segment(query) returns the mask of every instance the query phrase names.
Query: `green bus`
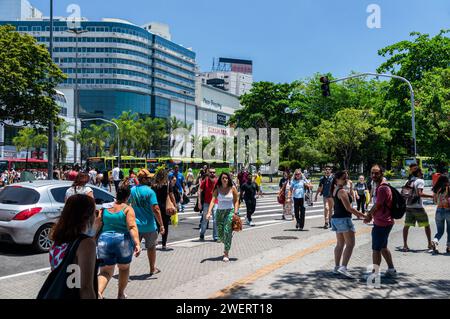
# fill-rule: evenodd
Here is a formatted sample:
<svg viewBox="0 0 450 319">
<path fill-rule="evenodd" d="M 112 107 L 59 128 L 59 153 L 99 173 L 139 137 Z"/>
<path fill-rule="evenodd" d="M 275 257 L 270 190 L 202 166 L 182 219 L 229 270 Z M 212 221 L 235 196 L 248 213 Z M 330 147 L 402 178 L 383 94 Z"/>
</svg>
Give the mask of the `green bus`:
<svg viewBox="0 0 450 319">
<path fill-rule="evenodd" d="M 118 165 L 118 157 L 91 157 L 87 159 L 87 167 L 98 169 L 100 173 L 106 171 L 110 174 L 113 168 Z M 147 158 L 141 158 L 130 156 L 121 156 L 120 168 L 125 177 L 129 175 L 129 170 L 132 169 L 137 173 L 141 169 L 147 168 Z"/>
</svg>

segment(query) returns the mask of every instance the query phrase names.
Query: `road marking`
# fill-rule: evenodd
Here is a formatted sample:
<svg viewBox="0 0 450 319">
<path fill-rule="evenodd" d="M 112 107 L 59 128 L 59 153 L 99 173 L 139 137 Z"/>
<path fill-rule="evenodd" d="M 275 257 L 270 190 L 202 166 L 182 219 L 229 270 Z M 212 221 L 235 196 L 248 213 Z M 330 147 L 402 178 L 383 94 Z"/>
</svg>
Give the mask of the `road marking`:
<svg viewBox="0 0 450 319">
<path fill-rule="evenodd" d="M 32 271 L 25 272 L 12 275 L 1 277 L 0 276 L 0 281 L 17 277 L 32 274 L 42 272 L 48 271 L 51 269 L 49 268 L 42 268 L 44 269 L 40 269 Z"/>
<path fill-rule="evenodd" d="M 264 222 L 257 223 L 259 224 L 255 225 L 257 226 L 244 228 L 243 231 L 255 230 L 256 229 L 268 227 L 281 224 L 293 222 L 293 220 L 281 220 L 279 221 L 273 220 L 273 223 L 266 225 L 260 226 L 257 225 L 262 223 Z M 167 246 L 173 246 L 178 244 L 187 242 L 192 241 L 198 241 L 199 237 L 194 237 L 196 238 L 187 239 L 170 243 L 167 244 Z M 323 216 L 319 215 L 314 215 L 312 216 L 308 216 L 304 218 L 308 220 L 313 219 L 323 218 Z M 205 236 L 205 239 L 212 239 L 212 235 L 207 235 L 209 236 Z"/>
<path fill-rule="evenodd" d="M 222 298 L 226 297 L 250 284 L 263 277 L 281 268 L 286 265 L 290 264 L 308 255 L 312 254 L 321 250 L 327 248 L 336 243 L 336 239 L 331 239 L 318 244 L 313 246 L 302 250 L 290 256 L 286 257 L 271 264 L 265 266 L 257 270 L 251 274 L 237 281 L 232 284 L 208 297 L 208 299 L 215 299 Z M 357 232 L 356 235 L 357 236 L 371 232 L 372 227 L 367 227 Z"/>
<path fill-rule="evenodd" d="M 252 215 L 252 218 L 256 218 L 273 217 L 280 216 L 282 215 L 282 211 L 279 209 L 275 209 L 273 210 L 268 210 L 256 212 L 254 213 L 256 214 Z M 323 210 L 309 210 L 311 211 L 306 211 L 307 215 L 309 213 L 314 213 L 323 212 Z M 190 217 L 184 218 L 184 220 L 189 219 L 199 219 L 202 217 L 200 216 L 194 216 Z M 272 214 L 258 215 L 258 213 L 263 213 L 272 212 L 280 212 L 277 214 Z M 242 219 L 246 218 L 244 217 L 240 218 Z"/>
</svg>

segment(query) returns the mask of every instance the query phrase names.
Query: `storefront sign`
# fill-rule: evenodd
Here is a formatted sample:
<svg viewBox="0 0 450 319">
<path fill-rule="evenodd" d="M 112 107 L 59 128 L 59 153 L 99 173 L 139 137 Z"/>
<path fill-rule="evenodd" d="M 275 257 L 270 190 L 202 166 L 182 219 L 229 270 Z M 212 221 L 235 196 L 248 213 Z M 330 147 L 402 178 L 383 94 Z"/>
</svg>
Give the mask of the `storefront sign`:
<svg viewBox="0 0 450 319">
<path fill-rule="evenodd" d="M 222 104 L 218 103 L 211 99 L 211 100 L 206 99 L 208 98 L 203 98 L 203 103 L 204 103 L 209 106 L 215 107 L 221 109 L 222 109 Z"/>
<path fill-rule="evenodd" d="M 228 134 L 227 130 L 225 129 L 218 128 L 214 127 L 208 127 L 208 134 L 218 135 L 222 135 L 227 136 Z"/>
</svg>

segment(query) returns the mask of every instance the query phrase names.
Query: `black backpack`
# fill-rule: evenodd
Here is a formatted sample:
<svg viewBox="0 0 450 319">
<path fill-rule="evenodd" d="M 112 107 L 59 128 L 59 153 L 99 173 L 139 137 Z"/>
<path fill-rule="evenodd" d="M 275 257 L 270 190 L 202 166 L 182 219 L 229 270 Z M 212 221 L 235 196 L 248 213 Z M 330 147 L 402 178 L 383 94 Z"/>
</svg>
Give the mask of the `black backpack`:
<svg viewBox="0 0 450 319">
<path fill-rule="evenodd" d="M 119 175 L 119 179 L 122 180 L 123 180 L 125 176 L 124 175 L 123 171 L 121 170 L 120 169 Z"/>
<path fill-rule="evenodd" d="M 390 188 L 392 195 L 392 203 L 391 214 L 392 218 L 396 219 L 398 220 L 403 218 L 406 212 L 406 200 L 398 190 L 390 185 L 386 185 Z"/>
</svg>

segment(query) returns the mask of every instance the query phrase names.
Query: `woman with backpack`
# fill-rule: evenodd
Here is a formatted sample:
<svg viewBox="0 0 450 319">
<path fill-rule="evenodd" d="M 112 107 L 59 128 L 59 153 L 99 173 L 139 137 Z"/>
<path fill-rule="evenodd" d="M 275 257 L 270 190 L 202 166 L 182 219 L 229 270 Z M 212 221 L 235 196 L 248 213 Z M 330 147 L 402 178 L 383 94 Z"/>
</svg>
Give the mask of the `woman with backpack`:
<svg viewBox="0 0 450 319">
<path fill-rule="evenodd" d="M 347 172 L 343 171 L 335 173 L 331 188 L 331 192 L 334 202 L 334 212 L 331 221 L 332 230 L 336 232 L 337 244 L 334 251 L 335 259 L 335 267 L 334 272 L 341 274 L 349 278 L 353 278 L 353 276 L 348 272 L 347 267 L 355 245 L 355 235 L 356 231 L 352 219 L 352 214 L 358 217 L 364 218 L 366 216 L 353 208 L 351 204 L 352 200 L 352 197 L 344 188 L 348 183 L 349 178 Z"/>
<path fill-rule="evenodd" d="M 444 234 L 445 228 L 445 222 L 447 225 L 447 243 L 446 254 L 450 253 L 450 186 L 449 179 L 446 175 L 441 175 L 433 188 L 434 197 L 434 201 L 437 207 L 435 218 L 437 229 L 437 233 L 432 241 L 432 247 L 434 253 L 438 253 L 438 245 L 440 240 Z"/>
</svg>

